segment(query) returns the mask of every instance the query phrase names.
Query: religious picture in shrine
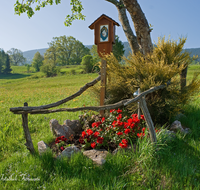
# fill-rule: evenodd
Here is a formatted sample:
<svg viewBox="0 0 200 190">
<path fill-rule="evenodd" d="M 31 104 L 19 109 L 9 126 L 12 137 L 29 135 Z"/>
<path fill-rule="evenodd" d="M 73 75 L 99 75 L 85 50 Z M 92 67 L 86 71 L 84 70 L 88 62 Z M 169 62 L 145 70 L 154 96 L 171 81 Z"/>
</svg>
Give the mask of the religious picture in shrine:
<svg viewBox="0 0 200 190">
<path fill-rule="evenodd" d="M 100 42 L 108 42 L 108 33 L 109 29 L 108 25 L 101 25 L 100 28 Z"/>
</svg>

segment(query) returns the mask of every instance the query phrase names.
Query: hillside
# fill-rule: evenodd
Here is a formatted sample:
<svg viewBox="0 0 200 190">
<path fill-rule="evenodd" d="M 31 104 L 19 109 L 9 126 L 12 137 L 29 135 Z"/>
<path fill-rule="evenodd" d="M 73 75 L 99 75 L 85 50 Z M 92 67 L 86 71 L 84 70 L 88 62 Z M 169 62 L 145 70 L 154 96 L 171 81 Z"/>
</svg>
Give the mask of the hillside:
<svg viewBox="0 0 200 190">
<path fill-rule="evenodd" d="M 26 58 L 28 63 L 31 63 L 32 59 L 33 59 L 34 55 L 37 51 L 40 52 L 41 55 L 44 55 L 45 51 L 49 48 L 41 48 L 43 49 L 39 49 L 31 50 L 23 52 L 24 57 Z M 198 60 L 196 60 L 200 62 L 200 48 L 189 48 L 185 49 L 185 50 L 191 53 L 191 56 L 196 55 L 198 55 Z M 124 55 L 127 57 L 131 51 L 130 47 L 128 43 L 129 42 L 123 42 L 125 51 Z M 84 45 L 90 49 L 92 48 L 92 45 Z"/>
</svg>

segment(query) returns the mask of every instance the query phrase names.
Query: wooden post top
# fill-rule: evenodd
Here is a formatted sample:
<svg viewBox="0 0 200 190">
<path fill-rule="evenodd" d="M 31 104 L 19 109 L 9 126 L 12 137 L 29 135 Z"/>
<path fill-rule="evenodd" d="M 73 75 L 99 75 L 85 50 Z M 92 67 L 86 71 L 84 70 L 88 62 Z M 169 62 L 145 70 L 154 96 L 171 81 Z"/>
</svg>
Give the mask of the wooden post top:
<svg viewBox="0 0 200 190">
<path fill-rule="evenodd" d="M 104 14 L 103 14 L 93 22 L 89 27 L 90 29 L 94 29 L 94 35 L 95 41 L 94 39 L 96 46 L 97 44 L 97 50 L 100 57 L 102 57 L 102 55 L 109 54 L 112 52 L 112 44 L 116 43 L 115 42 L 115 25 L 120 26 L 118 23 L 111 18 Z"/>
</svg>

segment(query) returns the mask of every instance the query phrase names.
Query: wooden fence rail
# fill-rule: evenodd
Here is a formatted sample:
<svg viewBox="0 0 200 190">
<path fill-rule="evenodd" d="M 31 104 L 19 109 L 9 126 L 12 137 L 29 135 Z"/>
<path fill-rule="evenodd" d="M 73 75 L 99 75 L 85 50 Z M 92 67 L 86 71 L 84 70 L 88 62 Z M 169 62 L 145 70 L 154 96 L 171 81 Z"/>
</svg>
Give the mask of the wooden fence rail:
<svg viewBox="0 0 200 190">
<path fill-rule="evenodd" d="M 153 122 L 152 120 L 146 104 L 145 97 L 148 94 L 158 90 L 161 89 L 165 88 L 168 84 L 164 85 L 156 86 L 145 91 L 141 93 L 136 97 L 132 99 L 126 99 L 118 102 L 114 104 L 112 104 L 101 106 L 93 106 L 74 108 L 64 108 L 48 110 L 50 108 L 52 108 L 58 106 L 71 100 L 79 96 L 86 90 L 90 87 L 96 84 L 101 78 L 101 76 L 98 76 L 97 78 L 83 86 L 79 91 L 72 95 L 64 99 L 54 103 L 46 105 L 44 105 L 36 107 L 28 107 L 28 103 L 24 103 L 24 107 L 18 107 L 10 108 L 10 111 L 14 113 L 15 114 L 22 114 L 22 123 L 26 140 L 26 144 L 27 148 L 32 154 L 35 152 L 32 141 L 28 126 L 28 114 L 46 114 L 65 111 L 72 112 L 87 110 L 99 111 L 104 110 L 108 110 L 118 108 L 122 106 L 126 106 L 130 104 L 135 102 L 140 101 L 141 108 L 143 112 L 148 128 L 149 128 L 151 141 L 155 143 L 156 141 L 156 136 Z"/>
</svg>

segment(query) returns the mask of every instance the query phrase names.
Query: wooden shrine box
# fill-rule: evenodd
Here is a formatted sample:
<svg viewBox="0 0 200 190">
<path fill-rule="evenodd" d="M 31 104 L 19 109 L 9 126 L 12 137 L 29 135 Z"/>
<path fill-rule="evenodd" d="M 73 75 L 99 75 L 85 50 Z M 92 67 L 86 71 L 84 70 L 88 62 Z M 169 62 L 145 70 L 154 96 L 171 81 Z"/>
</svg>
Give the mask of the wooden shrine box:
<svg viewBox="0 0 200 190">
<path fill-rule="evenodd" d="M 100 57 L 102 57 L 102 55 L 110 54 L 112 51 L 112 46 L 115 42 L 115 25 L 120 26 L 117 22 L 112 19 L 104 14 L 103 14 L 93 22 L 89 27 L 90 29 L 94 29 L 94 33 L 95 43 L 97 46 L 97 51 Z"/>
</svg>

